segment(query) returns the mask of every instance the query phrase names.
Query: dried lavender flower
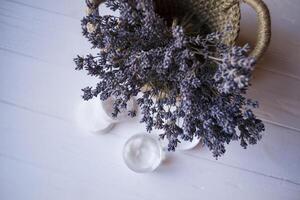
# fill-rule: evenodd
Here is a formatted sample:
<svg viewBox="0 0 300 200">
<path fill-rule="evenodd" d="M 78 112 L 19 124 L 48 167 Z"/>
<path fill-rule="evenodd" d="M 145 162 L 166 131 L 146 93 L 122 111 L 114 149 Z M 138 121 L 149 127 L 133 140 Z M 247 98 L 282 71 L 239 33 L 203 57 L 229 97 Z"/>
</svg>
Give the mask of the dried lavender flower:
<svg viewBox="0 0 300 200">
<path fill-rule="evenodd" d="M 255 59 L 248 56 L 249 46 L 240 47 L 236 46 L 229 46 L 222 43 L 222 38 L 228 29 L 221 33 L 212 33 L 205 36 L 200 35 L 195 36 L 186 32 L 185 28 L 174 19 L 172 26 L 168 26 L 166 21 L 155 12 L 153 0 L 107 0 L 106 5 L 114 11 L 119 10 L 120 16 L 100 16 L 97 9 L 82 20 L 83 35 L 91 42 L 93 48 L 99 49 L 99 53 L 94 56 L 90 54 L 84 57 L 78 56 L 74 59 L 76 66 L 76 70 L 86 70 L 89 75 L 99 78 L 99 82 L 95 88 L 87 87 L 83 89 L 83 99 L 87 100 L 99 96 L 102 101 L 112 96 L 116 99 L 112 114 L 115 118 L 120 111 L 125 109 L 130 98 L 142 94 L 137 100 L 142 112 L 141 122 L 146 124 L 146 129 L 150 132 L 154 129 L 165 130 L 161 137 L 169 140 L 168 150 L 174 151 L 180 139 L 190 141 L 195 137 L 203 138 L 204 143 L 212 152 L 216 158 L 225 153 L 225 144 L 233 140 L 239 140 L 242 147 L 246 148 L 250 144 L 256 144 L 261 138 L 261 132 L 265 129 L 262 121 L 256 118 L 251 109 L 258 107 L 258 103 L 244 97 L 250 82 L 255 63 Z M 127 115 L 134 117 L 137 113 L 131 109 Z M 87 0 L 89 8 L 95 7 Z"/>
</svg>

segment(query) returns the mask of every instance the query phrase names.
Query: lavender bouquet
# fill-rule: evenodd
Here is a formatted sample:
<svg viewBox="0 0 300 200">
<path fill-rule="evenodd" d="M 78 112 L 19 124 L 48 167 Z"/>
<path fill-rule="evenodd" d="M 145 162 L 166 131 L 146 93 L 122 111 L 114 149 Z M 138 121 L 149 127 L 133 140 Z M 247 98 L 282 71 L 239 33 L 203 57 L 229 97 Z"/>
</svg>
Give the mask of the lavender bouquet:
<svg viewBox="0 0 300 200">
<path fill-rule="evenodd" d="M 229 26 L 225 31 L 198 35 L 189 30 L 188 20 L 173 19 L 170 23 L 156 13 L 153 0 L 107 0 L 106 5 L 114 11 L 119 10 L 120 17 L 107 15 L 100 16 L 97 10 L 82 19 L 83 35 L 92 43 L 93 47 L 99 49 L 99 53 L 95 55 L 78 56 L 74 60 L 76 64 L 76 70 L 86 70 L 89 75 L 99 78 L 99 83 L 94 87 L 87 87 L 83 89 L 83 99 L 88 100 L 95 97 L 105 100 L 113 96 L 116 100 L 113 106 L 113 116 L 117 117 L 121 110 L 125 109 L 130 98 L 135 97 L 141 109 L 142 117 L 141 122 L 145 123 L 147 130 L 160 129 L 165 132 L 159 137 L 169 139 L 168 150 L 174 151 L 180 140 L 192 141 L 194 137 L 201 137 L 204 143 L 212 152 L 216 158 L 225 153 L 225 143 L 229 144 L 233 140 L 239 140 L 241 146 L 246 148 L 248 144 L 256 144 L 261 138 L 261 133 L 264 129 L 264 124 L 253 113 L 251 109 L 258 107 L 258 103 L 245 97 L 255 63 L 255 59 L 248 56 L 249 46 L 240 47 L 227 45 L 222 43 L 222 38 L 226 32 L 231 30 Z M 136 110 L 128 110 L 128 115 L 136 117 Z M 89 7 L 94 6 L 87 1 Z"/>
</svg>

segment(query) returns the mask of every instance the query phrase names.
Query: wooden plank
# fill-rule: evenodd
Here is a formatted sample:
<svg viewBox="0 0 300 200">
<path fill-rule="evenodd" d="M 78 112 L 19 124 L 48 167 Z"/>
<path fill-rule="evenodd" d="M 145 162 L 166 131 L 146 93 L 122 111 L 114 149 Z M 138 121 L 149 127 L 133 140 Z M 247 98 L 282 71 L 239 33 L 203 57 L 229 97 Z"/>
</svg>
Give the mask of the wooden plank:
<svg viewBox="0 0 300 200">
<path fill-rule="evenodd" d="M 273 177 L 280 180 L 284 180 L 296 184 L 300 186 L 300 175 L 299 171 L 300 165 L 300 156 L 296 155 L 300 150 L 300 136 L 298 132 L 267 123 L 266 123 L 266 130 L 263 135 L 263 138 L 257 145 L 249 146 L 245 151 L 236 141 L 227 146 L 227 153 L 216 162 L 231 166 L 248 170 L 254 173 L 257 173 L 269 177 Z M 192 151 L 186 153 L 201 158 L 206 158 L 211 160 L 211 153 L 206 149 L 196 149 Z"/>
<path fill-rule="evenodd" d="M 67 119 L 72 119 L 74 108 L 82 100 L 80 97 L 81 93 L 80 89 L 90 84 L 92 79 L 87 78 L 84 73 L 79 73 L 70 67 L 70 69 L 60 68 L 60 66 L 52 66 L 47 63 L 36 60 L 30 57 L 18 56 L 16 54 L 1 50 L 1 58 L 7 57 L 6 61 L 2 62 L 2 67 L 0 69 L 0 84 L 1 92 L 0 99 L 4 102 L 9 102 L 17 104 L 27 108 Z M 14 77 L 12 78 L 4 78 L 6 77 Z"/>
<path fill-rule="evenodd" d="M 75 19 L 79 19 L 83 16 L 82 15 L 84 12 L 83 8 L 85 4 L 85 1 L 78 1 L 75 3 L 71 0 L 58 0 L 44 1 L 28 0 L 24 1 L 14 0 L 2 0 L 3 5 L 4 4 L 8 4 L 12 6 L 25 7 L 33 9 L 42 11 L 53 14 Z M 77 12 L 80 11 L 82 12 Z"/>
<path fill-rule="evenodd" d="M 47 14 L 47 13 L 41 12 L 42 16 L 37 21 L 31 16 L 25 16 L 19 15 L 18 18 L 10 18 L 10 15 L 0 15 L 1 40 L 0 44 L 1 48 L 10 49 L 13 51 L 17 51 L 24 54 L 41 59 L 54 65 L 58 65 L 63 66 L 72 63 L 72 59 L 77 53 L 84 52 L 81 50 L 87 50 L 89 46 L 85 38 L 79 37 L 81 34 L 80 22 L 68 19 L 62 20 L 59 16 Z"/>
<path fill-rule="evenodd" d="M 0 117 L 1 138 L 0 143 L 0 186 L 1 196 L 7 199 L 63 199 L 67 198 L 76 199 L 88 198 L 95 199 L 100 197 L 104 199 L 199 199 L 199 197 L 214 199 L 222 198 L 227 199 L 286 199 L 298 199 L 300 192 L 300 186 L 286 181 L 231 167 L 192 155 L 182 154 L 170 154 L 167 162 L 158 169 L 155 173 L 142 175 L 130 172 L 122 162 L 121 153 L 122 147 L 126 139 L 137 130 L 136 126 L 129 127 L 121 124 L 115 133 L 103 135 L 89 135 L 80 131 L 70 123 L 25 111 L 10 106 L 0 105 L 0 109 L 5 113 L 6 117 Z M 254 162 L 249 162 L 250 166 Z"/>
<path fill-rule="evenodd" d="M 275 73 L 260 69 L 257 69 L 254 74 L 254 77 L 252 81 L 252 85 L 248 92 L 248 96 L 259 101 L 260 103 L 260 108 L 256 110 L 256 113 L 264 119 L 273 122 L 277 124 L 281 124 L 288 127 L 300 130 L 299 122 L 300 120 L 300 90 L 296 89 L 300 87 L 300 80 L 287 77 L 280 74 Z"/>
</svg>

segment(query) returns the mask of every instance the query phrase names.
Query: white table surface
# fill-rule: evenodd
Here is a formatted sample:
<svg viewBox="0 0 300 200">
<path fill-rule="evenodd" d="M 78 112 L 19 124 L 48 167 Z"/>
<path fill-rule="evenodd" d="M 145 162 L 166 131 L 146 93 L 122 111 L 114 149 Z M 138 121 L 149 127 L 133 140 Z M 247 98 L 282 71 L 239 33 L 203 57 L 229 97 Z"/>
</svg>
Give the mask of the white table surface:
<svg viewBox="0 0 300 200">
<path fill-rule="evenodd" d="M 199 148 L 189 151 L 168 154 L 167 161 L 152 174 L 136 174 L 128 170 L 122 160 L 121 154 L 123 145 L 127 138 L 144 130 L 143 126 L 136 121 L 119 124 L 111 133 L 104 135 L 91 134 L 79 129 L 74 121 L 74 111 L 81 100 L 81 88 L 96 82 L 83 73 L 75 71 L 72 59 L 78 54 L 85 54 L 89 52 L 90 45 L 81 34 L 80 20 L 84 13 L 84 0 L 0 0 L 0 200 L 7 200 L 75 200 L 79 199 L 128 200 L 198 199 L 269 200 L 300 200 L 300 29 L 300 0 L 265 0 L 271 11 L 273 23 L 273 36 L 271 46 L 264 59 L 256 69 L 252 88 L 248 95 L 261 101 L 261 109 L 256 113 L 266 122 L 266 131 L 260 143 L 245 150 L 235 143 L 228 146 L 226 155 L 215 161 L 207 148 Z M 255 15 L 247 6 L 243 5 L 241 41 L 251 42 L 255 41 Z"/>
</svg>

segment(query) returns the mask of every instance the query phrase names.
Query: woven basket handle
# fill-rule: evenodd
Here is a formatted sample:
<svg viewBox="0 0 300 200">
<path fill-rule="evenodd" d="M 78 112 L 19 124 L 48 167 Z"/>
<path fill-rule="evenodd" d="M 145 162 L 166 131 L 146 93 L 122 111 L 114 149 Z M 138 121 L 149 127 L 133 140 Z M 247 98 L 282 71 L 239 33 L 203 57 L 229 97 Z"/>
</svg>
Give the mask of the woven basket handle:
<svg viewBox="0 0 300 200">
<path fill-rule="evenodd" d="M 86 14 L 90 14 L 96 11 L 98 12 L 98 8 L 100 5 L 101 4 L 106 1 L 104 0 L 86 0 L 87 8 L 86 12 L 88 13 Z"/>
<path fill-rule="evenodd" d="M 257 60 L 261 58 L 269 45 L 271 36 L 271 21 L 270 14 L 268 8 L 265 3 L 261 0 L 241 0 L 251 6 L 256 12 L 257 13 L 258 21 L 258 26 L 257 41 L 255 47 L 250 54 L 250 56 L 255 57 Z"/>
</svg>

